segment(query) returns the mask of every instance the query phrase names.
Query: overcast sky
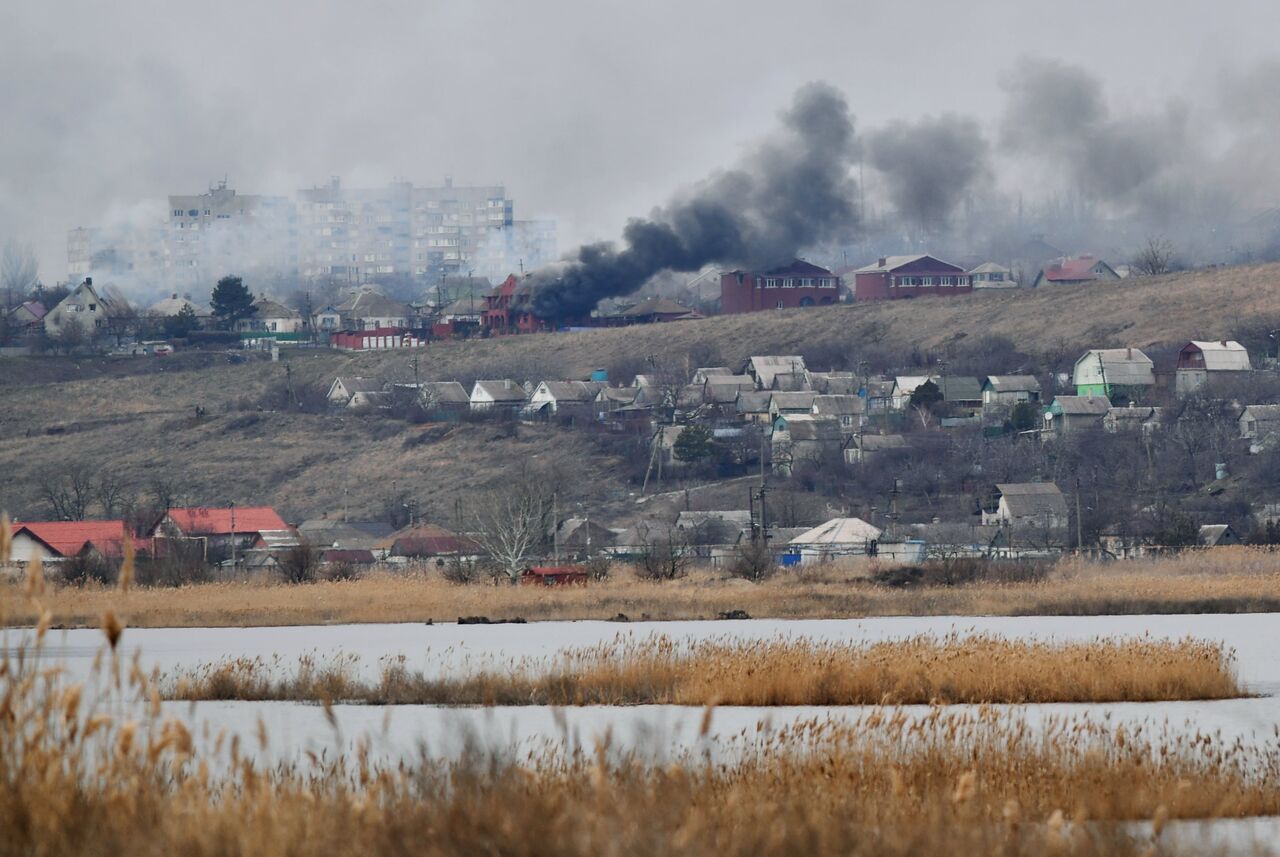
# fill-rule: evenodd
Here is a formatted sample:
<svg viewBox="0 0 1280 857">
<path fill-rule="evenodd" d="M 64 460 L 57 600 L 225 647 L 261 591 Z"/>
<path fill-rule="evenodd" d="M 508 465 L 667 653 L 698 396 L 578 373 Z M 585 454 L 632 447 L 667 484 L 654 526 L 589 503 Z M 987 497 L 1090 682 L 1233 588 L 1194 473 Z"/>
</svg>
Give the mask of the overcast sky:
<svg viewBox="0 0 1280 857">
<path fill-rule="evenodd" d="M 163 217 L 165 194 L 199 192 L 225 173 L 239 192 L 289 192 L 340 175 L 351 186 L 402 178 L 432 184 L 451 174 L 458 183 L 505 182 L 521 216 L 554 215 L 561 222 L 561 245 L 616 236 L 628 214 L 645 214 L 678 187 L 738 158 L 744 144 L 773 127 L 797 86 L 818 78 L 845 91 L 862 130 L 893 120 L 956 110 L 995 123 L 1002 105 L 1001 76 L 1016 75 L 1020 57 L 1050 57 L 1085 67 L 1104 81 L 1110 101 L 1122 110 L 1179 97 L 1210 99 L 1226 75 L 1277 56 L 1280 4 L 1273 0 L 1080 0 L 1050 3 L 1033 0 L 787 2 L 667 0 L 469 0 L 439 3 L 422 0 L 228 0 L 199 4 L 136 0 L 44 0 L 0 3 L 0 237 L 35 243 L 46 283 L 66 277 L 65 230 L 133 212 Z"/>
</svg>

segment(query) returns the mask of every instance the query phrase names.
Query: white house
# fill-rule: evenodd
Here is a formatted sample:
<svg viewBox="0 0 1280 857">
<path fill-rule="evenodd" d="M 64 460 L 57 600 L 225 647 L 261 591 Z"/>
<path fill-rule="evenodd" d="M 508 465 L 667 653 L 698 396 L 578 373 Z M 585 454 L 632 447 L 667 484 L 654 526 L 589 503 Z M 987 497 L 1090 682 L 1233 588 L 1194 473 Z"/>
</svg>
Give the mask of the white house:
<svg viewBox="0 0 1280 857">
<path fill-rule="evenodd" d="M 803 356 L 795 355 L 785 356 L 752 356 L 747 360 L 742 374 L 750 375 L 755 381 L 758 390 L 774 390 L 775 378 L 779 375 L 802 375 L 807 381 L 808 373 Z"/>
<path fill-rule="evenodd" d="M 845 517 L 832 519 L 791 539 L 788 544 L 788 552 L 800 555 L 801 563 L 829 560 L 837 557 L 865 555 L 873 552 L 873 547 L 883 533 L 880 529 L 856 517 Z"/>
<path fill-rule="evenodd" d="M 245 333 L 284 334 L 295 334 L 305 327 L 304 321 L 299 313 L 277 302 L 263 298 L 254 303 L 254 313 L 250 316 L 236 322 L 237 331 Z"/>
<path fill-rule="evenodd" d="M 1077 360 L 1074 367 L 1073 380 L 1078 396 L 1101 396 L 1110 398 L 1119 393 L 1135 399 L 1155 386 L 1154 362 L 1138 348 L 1116 348 L 1112 349 L 1095 349 L 1088 351 Z"/>
<path fill-rule="evenodd" d="M 531 414 L 541 412 L 551 414 L 555 414 L 566 408 L 578 406 L 588 406 L 592 404 L 603 385 L 597 382 L 571 381 L 542 381 L 530 397 L 525 410 Z"/>
<path fill-rule="evenodd" d="M 412 315 L 410 308 L 405 304 L 387 297 L 366 285 L 349 300 L 338 308 L 347 326 L 354 330 L 376 330 L 388 328 L 409 328 Z"/>
<path fill-rule="evenodd" d="M 93 336 L 95 331 L 104 328 L 114 309 L 111 298 L 105 298 L 96 291 L 92 283 L 92 278 L 86 277 L 85 280 L 45 315 L 43 320 L 46 332 L 49 336 L 60 336 L 70 322 L 77 322 L 86 336 Z"/>
<path fill-rule="evenodd" d="M 348 406 L 357 394 L 379 393 L 383 391 L 384 385 L 378 381 L 357 377 L 336 377 L 327 394 L 327 400 L 331 405 L 340 406 Z"/>
<path fill-rule="evenodd" d="M 995 485 L 995 493 L 982 508 L 982 525 L 1015 525 L 1020 524 L 1051 529 L 1059 529 L 1067 526 L 1069 515 L 1065 497 L 1054 482 L 1039 483 L 1005 483 Z"/>
<path fill-rule="evenodd" d="M 992 262 L 987 262 L 969 271 L 970 280 L 974 289 L 994 289 L 1017 288 L 1019 285 L 1010 268 L 1005 267 Z"/>
<path fill-rule="evenodd" d="M 474 384 L 469 397 L 471 411 L 489 410 L 496 407 L 519 408 L 525 406 L 529 396 L 523 386 L 509 379 L 499 380 L 477 380 Z"/>
</svg>

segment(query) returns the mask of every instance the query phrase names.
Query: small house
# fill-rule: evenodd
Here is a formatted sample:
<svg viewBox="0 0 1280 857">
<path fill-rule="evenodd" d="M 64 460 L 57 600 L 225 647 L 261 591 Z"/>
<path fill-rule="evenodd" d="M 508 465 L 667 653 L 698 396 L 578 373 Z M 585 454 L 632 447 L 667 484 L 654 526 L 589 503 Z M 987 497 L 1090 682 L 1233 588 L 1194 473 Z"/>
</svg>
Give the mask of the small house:
<svg viewBox="0 0 1280 857">
<path fill-rule="evenodd" d="M 746 392 L 740 390 L 735 401 L 735 405 L 738 416 L 746 422 L 760 424 L 769 424 L 772 420 L 770 409 L 773 394 L 767 391 Z"/>
<path fill-rule="evenodd" d="M 715 367 L 700 367 L 696 369 L 692 376 L 691 383 L 698 385 L 705 385 L 711 379 L 715 377 L 731 376 L 735 375 L 734 371 L 728 367 L 720 366 Z"/>
<path fill-rule="evenodd" d="M 93 521 L 13 522 L 10 558 L 16 564 L 24 564 L 38 558 L 43 562 L 55 562 L 89 554 L 117 558 L 122 557 L 127 530 L 124 520 Z"/>
<path fill-rule="evenodd" d="M 1236 546 L 1243 544 L 1242 540 L 1229 524 L 1212 524 L 1199 526 L 1198 543 L 1206 547 L 1213 547 Z"/>
<path fill-rule="evenodd" d="M 815 392 L 825 395 L 858 395 L 862 385 L 860 379 L 852 372 L 845 372 L 834 371 L 830 372 L 809 372 L 811 389 Z"/>
<path fill-rule="evenodd" d="M 1098 395 L 1083 395 L 1081 396 L 1057 396 L 1045 414 L 1046 427 L 1061 436 L 1077 431 L 1097 427 L 1111 409 L 1111 401 L 1105 397 Z"/>
<path fill-rule="evenodd" d="M 1056 484 L 1052 482 L 1036 483 L 1007 483 L 995 485 L 995 490 L 982 505 L 982 525 L 1024 525 L 1040 527 L 1047 529 L 1059 529 L 1067 526 L 1069 517 L 1066 499 Z"/>
<path fill-rule="evenodd" d="M 1011 406 L 1019 402 L 1039 403 L 1041 395 L 1041 387 L 1038 380 L 1033 375 L 1004 375 L 1002 376 L 988 376 L 982 384 L 981 394 L 983 405 L 1006 405 Z"/>
<path fill-rule="evenodd" d="M 384 391 L 384 385 L 380 382 L 374 380 L 349 376 L 345 377 L 339 376 L 332 383 L 327 394 L 327 399 L 330 405 L 341 407 L 345 407 L 350 405 L 354 396 L 363 393 L 380 393 Z"/>
<path fill-rule="evenodd" d="M 876 545 L 882 534 L 882 530 L 856 517 L 842 517 L 832 519 L 792 538 L 787 545 L 787 553 L 799 556 L 800 563 L 827 561 L 840 557 L 875 555 Z"/>
<path fill-rule="evenodd" d="M 832 395 L 818 394 L 813 397 L 811 413 L 816 416 L 830 417 L 837 419 L 844 433 L 849 436 L 862 424 L 866 409 L 866 400 L 857 395 Z"/>
<path fill-rule="evenodd" d="M 911 397 L 917 388 L 934 379 L 928 375 L 919 375 L 917 376 L 898 376 L 893 379 L 893 385 L 889 403 L 891 409 L 899 411 L 904 410 L 909 406 Z"/>
<path fill-rule="evenodd" d="M 1109 433 L 1118 433 L 1132 431 L 1148 433 L 1158 430 L 1161 423 L 1162 409 L 1154 407 L 1132 405 L 1122 408 L 1110 407 L 1102 421 L 1102 428 Z"/>
<path fill-rule="evenodd" d="M 514 410 L 524 407 L 529 397 L 523 386 L 510 379 L 475 381 L 469 399 L 471 411 L 483 411 L 498 408 L 506 408 Z"/>
<path fill-rule="evenodd" d="M 251 507 L 192 507 L 168 509 L 146 534 L 152 541 L 169 539 L 203 542 L 207 557 L 210 550 L 231 548 L 247 549 L 266 534 L 292 532 L 284 520 L 270 507 L 265 506 Z"/>
<path fill-rule="evenodd" d="M 107 326 L 110 320 L 128 312 L 128 306 L 124 305 L 123 298 L 114 298 L 104 293 L 100 294 L 93 285 L 91 276 L 86 279 L 43 316 L 43 323 L 47 334 L 52 337 L 60 336 L 71 322 L 78 324 L 86 338 L 90 338 Z"/>
<path fill-rule="evenodd" d="M 792 375 L 799 374 L 807 376 L 807 368 L 803 357 L 796 355 L 786 356 L 751 356 L 746 362 L 742 373 L 753 378 L 758 390 L 770 390 L 774 389 L 775 376 L 782 374 Z"/>
<path fill-rule="evenodd" d="M 275 338 L 295 335 L 305 327 L 304 321 L 298 312 L 282 304 L 262 297 L 253 304 L 253 311 L 251 315 L 236 322 L 236 330 L 243 335 L 253 338 Z"/>
<path fill-rule="evenodd" d="M 704 403 L 726 406 L 732 405 L 736 402 L 739 392 L 752 392 L 755 388 L 753 379 L 746 375 L 723 375 L 709 377 L 703 384 L 702 399 Z"/>
<path fill-rule="evenodd" d="M 1190 341 L 1179 351 L 1175 376 L 1175 392 L 1179 395 L 1185 395 L 1194 391 L 1212 378 L 1227 377 L 1250 372 L 1252 368 L 1247 350 L 1239 342 L 1223 340 L 1214 342 Z"/>
<path fill-rule="evenodd" d="M 839 460 L 846 436 L 837 418 L 828 416 L 815 416 L 810 413 L 798 414 L 780 414 L 774 421 L 771 439 L 773 468 L 776 472 L 786 475 L 792 474 L 797 466 L 807 463 L 816 464 L 834 459 Z"/>
<path fill-rule="evenodd" d="M 1017 288 L 1019 284 L 1010 268 L 992 262 L 988 262 L 971 269 L 968 273 L 973 289 L 1002 289 Z"/>
<path fill-rule="evenodd" d="M 1034 278 L 1032 286 L 1037 288 L 1043 286 L 1062 286 L 1083 285 L 1101 281 L 1112 281 L 1121 279 L 1119 274 L 1107 263 L 1091 255 L 1082 255 L 1074 258 L 1063 257 L 1048 263 Z"/>
<path fill-rule="evenodd" d="M 862 462 L 869 456 L 906 451 L 911 447 L 905 436 L 895 434 L 887 435 L 858 433 L 852 436 L 844 452 L 845 463 L 854 464 Z"/>
<path fill-rule="evenodd" d="M 1076 361 L 1073 374 L 1073 382 L 1079 396 L 1100 396 L 1112 399 L 1121 398 L 1137 401 L 1148 394 L 1155 385 L 1154 362 L 1138 348 L 1118 348 L 1113 349 L 1095 349 L 1088 351 Z"/>
<path fill-rule="evenodd" d="M 1280 405 L 1269 404 L 1267 405 L 1250 405 L 1245 407 L 1238 421 L 1240 429 L 1240 437 L 1244 439 L 1259 441 L 1274 433 L 1280 432 Z"/>
<path fill-rule="evenodd" d="M 773 419 L 781 415 L 796 415 L 811 414 L 816 394 L 809 392 L 773 392 L 770 397 L 769 413 Z"/>
<path fill-rule="evenodd" d="M 524 409 L 527 415 L 552 415 L 579 410 L 589 410 L 599 392 L 605 385 L 596 382 L 576 381 L 543 381 L 537 386 Z"/>
</svg>

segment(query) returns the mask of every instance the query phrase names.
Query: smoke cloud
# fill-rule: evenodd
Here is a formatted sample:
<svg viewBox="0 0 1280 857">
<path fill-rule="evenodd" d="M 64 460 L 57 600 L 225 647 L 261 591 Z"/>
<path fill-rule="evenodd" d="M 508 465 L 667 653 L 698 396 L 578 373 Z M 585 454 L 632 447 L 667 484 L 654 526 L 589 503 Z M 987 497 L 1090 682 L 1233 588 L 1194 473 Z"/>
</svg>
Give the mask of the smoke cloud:
<svg viewBox="0 0 1280 857">
<path fill-rule="evenodd" d="M 759 268 L 787 262 L 805 248 L 846 235 L 857 226 L 857 185 L 850 172 L 859 151 L 853 120 L 845 96 L 825 83 L 810 83 L 800 89 L 783 115 L 781 130 L 763 143 L 736 168 L 712 176 L 646 217 L 630 220 L 624 230 L 622 248 L 606 242 L 583 245 L 572 259 L 531 274 L 536 312 L 544 318 L 584 316 L 603 298 L 630 294 L 661 271 L 694 272 L 710 264 Z"/>
<path fill-rule="evenodd" d="M 868 135 L 868 151 L 870 164 L 885 177 L 889 199 L 901 218 L 923 232 L 935 232 L 947 226 L 956 207 L 974 184 L 989 174 L 989 146 L 976 120 L 952 114 L 936 117 L 926 117 L 916 122 L 896 121 Z"/>
</svg>

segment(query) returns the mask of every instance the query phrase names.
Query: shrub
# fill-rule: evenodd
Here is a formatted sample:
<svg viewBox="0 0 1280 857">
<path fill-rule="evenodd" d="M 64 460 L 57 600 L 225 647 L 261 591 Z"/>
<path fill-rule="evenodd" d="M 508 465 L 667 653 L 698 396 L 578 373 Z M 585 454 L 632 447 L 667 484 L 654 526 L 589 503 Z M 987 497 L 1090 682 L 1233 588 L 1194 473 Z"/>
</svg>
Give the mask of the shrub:
<svg viewBox="0 0 1280 857">
<path fill-rule="evenodd" d="M 582 565 L 587 571 L 589 579 L 593 581 L 603 581 L 608 579 L 611 575 L 613 562 L 611 558 L 606 555 L 601 554 L 596 556 L 587 558 Z"/>
<path fill-rule="evenodd" d="M 363 575 L 363 569 L 358 565 L 348 562 L 336 562 L 325 564 L 320 571 L 320 577 L 326 581 L 351 581 L 360 579 Z"/>
<path fill-rule="evenodd" d="M 777 571 L 777 565 L 771 550 L 763 540 L 753 540 L 738 545 L 733 552 L 727 570 L 732 577 L 759 582 L 771 577 Z"/>
<path fill-rule="evenodd" d="M 319 578 L 320 564 L 320 552 L 304 541 L 285 552 L 278 558 L 278 571 L 282 579 L 287 583 L 298 584 L 315 582 Z"/>
<path fill-rule="evenodd" d="M 873 582 L 892 587 L 935 586 L 956 586 L 974 583 L 1023 583 L 1044 581 L 1053 565 L 1043 561 L 1026 561 L 1002 560 L 972 557 L 958 557 L 925 561 L 921 564 L 878 568 L 872 575 Z"/>
<path fill-rule="evenodd" d="M 63 585 L 82 586 L 91 582 L 107 585 L 114 585 L 118 575 L 118 565 L 105 557 L 97 553 L 69 558 L 58 567 L 58 578 Z"/>
</svg>

